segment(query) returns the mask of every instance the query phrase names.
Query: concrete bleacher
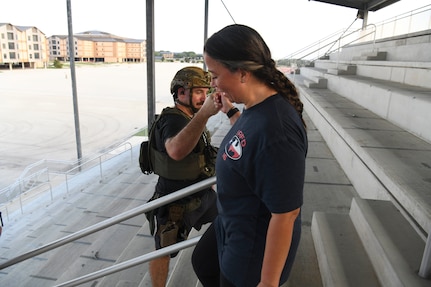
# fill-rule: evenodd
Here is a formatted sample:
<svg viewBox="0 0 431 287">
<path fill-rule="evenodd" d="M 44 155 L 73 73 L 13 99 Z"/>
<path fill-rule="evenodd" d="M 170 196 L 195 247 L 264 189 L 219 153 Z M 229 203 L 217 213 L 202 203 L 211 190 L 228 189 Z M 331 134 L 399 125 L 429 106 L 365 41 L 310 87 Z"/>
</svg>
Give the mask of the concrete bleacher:
<svg viewBox="0 0 431 287">
<path fill-rule="evenodd" d="M 0 260 L 4 261 L 44 245 L 138 206 L 143 204 L 151 197 L 156 179 L 154 175 L 147 176 L 140 173 L 137 164 L 129 163 L 126 167 L 103 181 L 99 181 L 96 176 L 91 176 L 91 171 L 85 172 L 79 176 L 81 181 L 93 181 L 93 184 L 84 184 L 85 188 L 77 187 L 64 194 L 64 188 L 54 189 L 54 193 L 62 192 L 54 201 L 50 201 L 47 194 L 24 206 L 25 213 L 21 214 L 18 210 L 10 215 L 1 238 L 0 247 Z M 17 286 L 15 282 L 20 282 L 19 286 L 53 286 L 60 283 L 112 265 L 117 262 L 153 251 L 153 242 L 147 226 L 145 216 L 141 215 L 83 238 L 0 271 L 0 286 Z M 138 272 L 134 272 L 135 277 L 144 277 Z M 147 268 L 141 266 L 143 275 Z M 136 243 L 131 247 L 127 248 L 132 242 Z M 140 267 L 136 267 L 132 270 L 136 271 Z M 110 284 L 106 286 L 116 286 Z"/>
<path fill-rule="evenodd" d="M 62 186 L 54 190 L 54 202 L 50 201 L 48 193 L 39 199 L 39 205 L 35 202 L 24 207 L 23 216 L 18 210 L 10 216 L 0 242 L 0 260 L 4 261 L 98 222 L 143 203 L 150 197 L 157 177 L 153 175 L 142 175 L 137 165 L 137 147 L 133 147 L 136 162 L 129 163 L 127 155 L 120 170 L 113 172 L 105 172 L 104 180 L 100 181 L 98 173 L 90 170 L 77 176 L 71 189 L 67 194 Z M 0 286 L 19 280 L 25 286 L 53 286 L 77 277 L 147 253 L 154 250 L 153 241 L 149 233 L 146 220 L 142 216 L 83 238 L 59 248 L 0 271 Z M 355 192 L 310 119 L 305 115 L 308 125 L 308 133 L 310 144 L 310 149 L 307 160 L 307 173 L 305 197 L 305 204 L 302 212 L 304 225 L 302 240 L 296 266 L 291 279 L 295 286 L 302 284 L 309 286 L 321 286 L 320 274 L 313 245 L 310 226 L 314 210 L 348 212 L 349 204 Z M 89 282 L 82 286 L 151 286 L 148 270 L 148 264 L 144 264 Z M 170 266 L 171 274 L 167 286 L 190 286 L 190 281 L 198 284 L 190 263 L 191 247 L 180 253 Z M 213 144 L 218 145 L 229 128 L 228 120 L 224 117 L 212 137 Z M 191 232 L 191 237 L 198 236 L 199 232 Z"/>
<path fill-rule="evenodd" d="M 323 285 L 328 286 L 431 286 L 431 280 L 419 277 L 418 272 L 424 252 L 426 239 L 431 229 L 431 117 L 431 68 L 429 54 L 431 47 L 431 30 L 377 41 L 375 46 L 371 43 L 350 46 L 324 60 L 317 60 L 312 67 L 302 67 L 299 74 L 289 75 L 299 89 L 304 103 L 304 108 L 317 128 L 358 194 L 352 200 L 348 213 L 314 212 L 311 227 Z M 376 47 L 385 54 L 386 60 L 365 60 L 360 56 Z M 313 85 L 319 77 L 327 80 L 321 85 Z M 346 71 L 346 66 L 350 72 L 335 72 L 339 70 Z"/>
</svg>

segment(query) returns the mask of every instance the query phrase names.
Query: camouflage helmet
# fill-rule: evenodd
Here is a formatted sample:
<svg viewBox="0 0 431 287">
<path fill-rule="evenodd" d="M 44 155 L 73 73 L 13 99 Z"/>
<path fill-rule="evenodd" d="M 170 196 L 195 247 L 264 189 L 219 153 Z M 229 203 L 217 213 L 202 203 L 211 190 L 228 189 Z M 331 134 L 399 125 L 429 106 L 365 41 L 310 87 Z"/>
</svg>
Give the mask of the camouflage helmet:
<svg viewBox="0 0 431 287">
<path fill-rule="evenodd" d="M 182 87 L 186 89 L 200 87 L 210 88 L 211 78 L 209 73 L 198 67 L 190 66 L 182 69 L 178 71 L 171 82 L 171 87 L 170 89 L 172 94 L 176 93 L 178 87 Z"/>
</svg>

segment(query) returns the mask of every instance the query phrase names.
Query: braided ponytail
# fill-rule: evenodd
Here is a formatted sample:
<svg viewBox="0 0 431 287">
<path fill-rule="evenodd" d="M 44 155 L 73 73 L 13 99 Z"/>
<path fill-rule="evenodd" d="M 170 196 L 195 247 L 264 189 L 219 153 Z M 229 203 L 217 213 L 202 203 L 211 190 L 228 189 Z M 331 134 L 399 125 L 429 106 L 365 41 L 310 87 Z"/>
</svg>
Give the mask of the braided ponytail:
<svg viewBox="0 0 431 287">
<path fill-rule="evenodd" d="M 303 104 L 299 98 L 299 94 L 296 88 L 292 82 L 279 70 L 275 67 L 275 62 L 271 59 L 270 64 L 265 66 L 260 70 L 255 72 L 255 76 L 273 88 L 281 95 L 286 98 L 289 102 L 295 109 L 299 115 L 305 128 L 306 124 L 304 120 L 302 115 L 303 111 Z"/>
</svg>

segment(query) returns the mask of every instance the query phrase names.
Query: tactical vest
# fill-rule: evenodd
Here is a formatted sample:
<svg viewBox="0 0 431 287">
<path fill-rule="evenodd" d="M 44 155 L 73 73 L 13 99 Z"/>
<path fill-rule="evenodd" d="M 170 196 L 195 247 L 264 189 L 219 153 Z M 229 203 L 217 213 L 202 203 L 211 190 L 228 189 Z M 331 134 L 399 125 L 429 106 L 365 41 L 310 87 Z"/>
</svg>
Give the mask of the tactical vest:
<svg viewBox="0 0 431 287">
<path fill-rule="evenodd" d="M 189 118 L 182 112 L 176 108 L 168 107 L 164 109 L 151 128 L 149 137 L 150 157 L 154 173 L 167 179 L 176 180 L 194 180 L 201 176 L 210 177 L 215 175 L 215 169 L 212 163 L 208 163 L 205 156 L 206 148 L 210 146 L 210 137 L 209 133 L 206 129 L 201 136 L 197 145 L 199 152 L 197 153 L 193 151 L 182 160 L 178 161 L 171 159 L 166 152 L 161 152 L 156 149 L 155 140 L 157 124 L 156 124 L 163 115 L 170 114 L 176 114 Z"/>
</svg>

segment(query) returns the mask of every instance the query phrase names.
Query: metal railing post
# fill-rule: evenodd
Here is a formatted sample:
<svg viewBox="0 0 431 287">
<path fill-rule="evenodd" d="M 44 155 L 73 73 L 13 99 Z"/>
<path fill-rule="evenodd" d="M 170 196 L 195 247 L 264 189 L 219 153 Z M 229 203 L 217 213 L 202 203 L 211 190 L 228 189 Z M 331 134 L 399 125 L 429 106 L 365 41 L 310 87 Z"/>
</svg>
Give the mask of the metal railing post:
<svg viewBox="0 0 431 287">
<path fill-rule="evenodd" d="M 103 180 L 102 164 L 102 159 L 101 157 L 103 156 L 99 156 L 99 163 L 100 177 L 100 182 L 104 181 Z"/>
<path fill-rule="evenodd" d="M 418 275 L 423 278 L 428 279 L 431 277 L 431 229 L 428 234 L 427 241 L 425 246 L 424 253 L 422 259 L 421 264 Z"/>
<path fill-rule="evenodd" d="M 23 214 L 22 198 L 22 193 L 20 191 L 19 198 L 20 206 L 21 214 Z"/>
<path fill-rule="evenodd" d="M 68 175 L 69 174 L 65 173 L 65 176 L 66 190 L 67 195 L 69 192 L 68 177 Z"/>
<path fill-rule="evenodd" d="M 53 197 L 53 193 L 51 184 L 52 183 L 48 182 L 49 185 L 51 198 L 51 202 L 55 201 L 54 200 Z"/>
</svg>

